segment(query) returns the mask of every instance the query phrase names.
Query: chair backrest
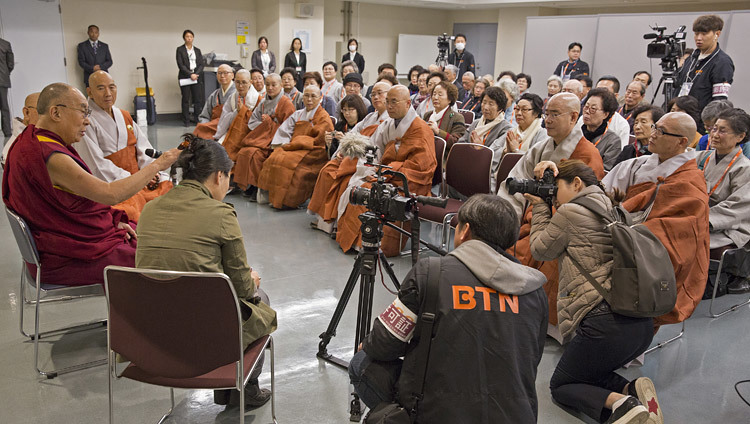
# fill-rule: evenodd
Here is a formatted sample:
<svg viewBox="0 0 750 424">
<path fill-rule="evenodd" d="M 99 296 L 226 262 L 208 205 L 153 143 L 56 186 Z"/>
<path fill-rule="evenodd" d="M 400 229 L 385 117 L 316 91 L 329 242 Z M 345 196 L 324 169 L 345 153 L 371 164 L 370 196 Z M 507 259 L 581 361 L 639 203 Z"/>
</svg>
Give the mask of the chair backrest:
<svg viewBox="0 0 750 424">
<path fill-rule="evenodd" d="M 463 109 L 459 109 L 458 112 L 462 114 L 464 118 L 465 123 L 467 126 L 472 124 L 475 118 L 475 116 L 474 112 L 469 110 Z"/>
<path fill-rule="evenodd" d="M 500 184 L 506 179 L 513 168 L 519 160 L 523 157 L 524 153 L 506 153 L 503 157 L 499 165 L 498 170 L 496 176 L 496 189 L 499 189 Z"/>
<path fill-rule="evenodd" d="M 435 136 L 434 138 L 436 159 L 437 163 L 434 173 L 432 181 L 433 185 L 439 184 L 443 181 L 444 163 L 446 145 L 446 141 L 442 137 Z"/>
<path fill-rule="evenodd" d="M 108 335 L 110 349 L 120 354 L 150 374 L 173 378 L 189 378 L 201 375 L 218 367 L 239 361 L 242 355 L 242 341 L 241 318 L 238 300 L 231 282 L 225 274 L 215 273 L 178 272 L 107 266 L 104 271 L 108 310 Z"/>
<path fill-rule="evenodd" d="M 40 263 L 39 256 L 31 231 L 25 220 L 13 211 L 6 207 L 6 214 L 8 219 L 15 239 L 21 254 L 24 261 L 39 267 Z"/>
<path fill-rule="evenodd" d="M 468 197 L 474 194 L 481 193 L 490 193 L 491 181 L 490 177 L 493 152 L 491 149 L 485 146 L 473 143 L 457 143 L 452 146 L 446 162 L 446 183 L 463 195 Z"/>
</svg>

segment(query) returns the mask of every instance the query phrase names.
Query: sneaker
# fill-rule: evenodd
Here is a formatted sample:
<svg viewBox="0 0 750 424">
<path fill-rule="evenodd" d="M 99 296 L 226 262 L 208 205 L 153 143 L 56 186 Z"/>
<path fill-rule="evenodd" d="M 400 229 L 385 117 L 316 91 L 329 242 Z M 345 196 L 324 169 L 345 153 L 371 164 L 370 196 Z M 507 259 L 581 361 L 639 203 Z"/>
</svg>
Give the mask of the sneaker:
<svg viewBox="0 0 750 424">
<path fill-rule="evenodd" d="M 646 407 L 650 414 L 651 420 L 649 423 L 660 424 L 664 423 L 662 408 L 660 407 L 653 382 L 648 377 L 643 377 L 632 380 L 628 387 L 628 393 L 632 396 L 637 397 L 642 404 Z"/>
<path fill-rule="evenodd" d="M 256 385 L 249 385 L 245 387 L 245 409 L 248 410 L 257 408 L 267 403 L 271 397 L 271 391 L 267 389 L 262 389 Z M 232 390 L 228 405 L 233 406 L 239 406 L 239 391 L 235 390 Z"/>
<path fill-rule="evenodd" d="M 618 408 L 614 410 L 609 418 L 604 424 L 645 424 L 649 419 L 649 412 L 641 403 L 638 399 L 630 395 Z"/>
</svg>

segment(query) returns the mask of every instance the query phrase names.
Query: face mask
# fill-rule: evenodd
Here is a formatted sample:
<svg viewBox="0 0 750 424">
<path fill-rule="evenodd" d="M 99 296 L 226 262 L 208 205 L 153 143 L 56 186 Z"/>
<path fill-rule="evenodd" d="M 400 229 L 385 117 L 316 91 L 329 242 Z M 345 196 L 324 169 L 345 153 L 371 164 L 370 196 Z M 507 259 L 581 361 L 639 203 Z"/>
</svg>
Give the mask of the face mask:
<svg viewBox="0 0 750 424">
<path fill-rule="evenodd" d="M 357 48 L 356 45 L 350 45 L 349 47 L 349 51 L 351 52 L 355 52 Z"/>
<path fill-rule="evenodd" d="M 459 50 L 464 50 L 465 46 L 465 43 L 456 43 L 455 46 L 456 49 Z"/>
</svg>

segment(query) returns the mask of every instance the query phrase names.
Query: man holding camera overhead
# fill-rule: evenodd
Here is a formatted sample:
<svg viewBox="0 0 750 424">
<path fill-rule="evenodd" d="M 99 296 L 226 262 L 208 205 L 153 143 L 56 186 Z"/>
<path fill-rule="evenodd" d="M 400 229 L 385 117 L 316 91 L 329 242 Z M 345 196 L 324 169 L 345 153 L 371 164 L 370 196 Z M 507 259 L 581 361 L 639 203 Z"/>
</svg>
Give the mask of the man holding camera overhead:
<svg viewBox="0 0 750 424">
<path fill-rule="evenodd" d="M 694 39 L 697 48 L 685 62 L 677 76 L 674 89 L 674 97 L 690 95 L 698 99 L 700 111 L 711 101 L 727 99 L 733 81 L 734 65 L 732 60 L 719 46 L 718 39 L 723 28 L 724 21 L 717 15 L 704 15 L 697 18 L 693 24 Z M 703 131 L 702 122 L 698 121 L 699 131 Z"/>
</svg>

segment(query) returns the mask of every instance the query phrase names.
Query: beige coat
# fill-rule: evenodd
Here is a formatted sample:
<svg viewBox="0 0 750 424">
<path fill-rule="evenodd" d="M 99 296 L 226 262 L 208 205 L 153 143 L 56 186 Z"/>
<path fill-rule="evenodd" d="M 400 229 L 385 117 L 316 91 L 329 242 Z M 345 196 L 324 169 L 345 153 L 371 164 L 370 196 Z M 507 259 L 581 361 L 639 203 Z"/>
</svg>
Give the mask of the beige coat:
<svg viewBox="0 0 750 424">
<path fill-rule="evenodd" d="M 557 307 L 558 312 L 559 328 L 565 342 L 571 339 L 574 331 L 585 315 L 603 299 L 583 274 L 579 272 L 571 258 L 575 258 L 583 268 L 608 290 L 611 285 L 611 278 L 613 262 L 613 251 L 610 231 L 606 230 L 601 219 L 582 206 L 568 202 L 561 206 L 553 217 L 547 204 L 534 204 L 531 226 L 530 247 L 534 258 L 541 261 L 559 259 L 559 283 Z M 583 189 L 574 199 L 585 196 L 595 200 L 603 207 L 612 210 L 611 202 L 604 192 L 597 186 L 590 186 Z"/>
</svg>

